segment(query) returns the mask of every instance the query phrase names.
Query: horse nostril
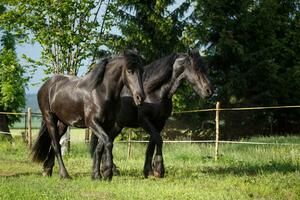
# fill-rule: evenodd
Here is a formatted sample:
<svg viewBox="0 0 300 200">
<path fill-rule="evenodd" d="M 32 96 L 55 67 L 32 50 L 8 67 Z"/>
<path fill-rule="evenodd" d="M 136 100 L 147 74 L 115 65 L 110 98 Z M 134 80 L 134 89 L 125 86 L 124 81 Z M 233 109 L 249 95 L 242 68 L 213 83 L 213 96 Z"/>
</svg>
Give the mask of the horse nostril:
<svg viewBox="0 0 300 200">
<path fill-rule="evenodd" d="M 136 99 L 140 102 L 142 102 L 143 98 L 141 95 L 136 95 Z"/>
<path fill-rule="evenodd" d="M 208 95 L 212 95 L 212 90 L 208 89 L 206 91 Z"/>
</svg>

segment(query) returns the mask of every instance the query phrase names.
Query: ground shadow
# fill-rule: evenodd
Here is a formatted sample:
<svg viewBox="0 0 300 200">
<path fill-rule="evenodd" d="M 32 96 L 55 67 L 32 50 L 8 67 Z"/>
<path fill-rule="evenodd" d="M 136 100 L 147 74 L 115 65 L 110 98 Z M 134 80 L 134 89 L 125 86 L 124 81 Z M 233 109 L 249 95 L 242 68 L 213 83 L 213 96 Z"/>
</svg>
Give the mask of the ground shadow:
<svg viewBox="0 0 300 200">
<path fill-rule="evenodd" d="M 21 172 L 19 173 L 0 173 L 0 177 L 11 178 L 19 178 L 23 176 L 31 176 L 33 175 L 42 176 L 42 173 L 40 172 Z"/>
<path fill-rule="evenodd" d="M 192 174 L 197 174 L 202 173 L 210 175 L 225 175 L 246 176 L 255 176 L 261 174 L 281 173 L 285 174 L 295 172 L 300 170 L 300 169 L 299 165 L 296 165 L 291 163 L 269 162 L 270 163 L 260 164 L 249 164 L 245 163 L 228 166 L 200 166 L 193 168 L 188 169 L 184 172 L 182 173 L 180 169 L 172 169 L 170 172 L 168 168 L 167 171 L 167 176 L 170 175 L 178 176 L 183 177 L 181 176 L 188 177 L 190 173 L 192 177 L 194 175 Z"/>
</svg>

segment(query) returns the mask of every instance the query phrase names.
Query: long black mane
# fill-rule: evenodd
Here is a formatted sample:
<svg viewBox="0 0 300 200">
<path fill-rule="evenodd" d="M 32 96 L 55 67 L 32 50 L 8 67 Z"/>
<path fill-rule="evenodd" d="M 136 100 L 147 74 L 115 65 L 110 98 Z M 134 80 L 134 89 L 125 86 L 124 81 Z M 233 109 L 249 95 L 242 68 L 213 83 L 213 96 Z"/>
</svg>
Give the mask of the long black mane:
<svg viewBox="0 0 300 200">
<path fill-rule="evenodd" d="M 90 89 L 94 89 L 97 85 L 101 84 L 101 83 L 103 79 L 106 67 L 106 66 L 109 62 L 111 59 L 111 57 L 106 57 L 108 58 L 104 58 L 94 65 L 94 66 L 91 71 L 87 74 L 88 86 Z"/>
<path fill-rule="evenodd" d="M 141 57 L 137 54 L 131 51 L 127 50 L 125 52 L 119 55 L 109 56 L 106 57 L 102 59 L 95 64 L 92 69 L 87 75 L 86 81 L 87 79 L 89 83 L 88 84 L 90 89 L 93 89 L 100 84 L 103 80 L 106 68 L 109 62 L 113 61 L 113 60 L 125 57 L 127 62 L 127 65 L 130 69 L 130 67 L 142 62 Z"/>
<path fill-rule="evenodd" d="M 144 83 L 144 88 L 149 92 L 153 91 L 164 83 L 171 79 L 173 70 L 173 64 L 177 58 L 178 54 L 173 53 L 156 61 L 144 67 L 143 79 Z"/>
</svg>

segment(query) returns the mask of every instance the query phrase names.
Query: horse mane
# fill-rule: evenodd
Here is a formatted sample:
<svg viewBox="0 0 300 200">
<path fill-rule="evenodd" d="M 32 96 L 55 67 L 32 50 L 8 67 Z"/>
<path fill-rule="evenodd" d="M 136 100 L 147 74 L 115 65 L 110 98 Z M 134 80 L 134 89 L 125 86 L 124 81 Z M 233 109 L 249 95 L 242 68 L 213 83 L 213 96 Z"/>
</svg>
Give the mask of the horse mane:
<svg viewBox="0 0 300 200">
<path fill-rule="evenodd" d="M 144 83 L 144 87 L 147 92 L 152 92 L 164 83 L 171 79 L 173 70 L 173 64 L 177 58 L 178 56 L 177 54 L 173 53 L 172 54 L 157 60 L 144 67 L 143 79 Z"/>
<path fill-rule="evenodd" d="M 131 50 L 126 49 L 120 56 L 122 56 L 126 58 L 128 67 L 130 67 L 135 66 L 139 64 L 143 64 L 145 62 L 143 58 L 136 52 Z"/>
<path fill-rule="evenodd" d="M 93 89 L 100 84 L 103 80 L 104 75 L 105 71 L 107 65 L 111 59 L 111 57 L 107 57 L 102 59 L 97 63 L 96 63 L 92 69 L 88 74 L 87 76 L 88 82 L 88 88 Z"/>
</svg>

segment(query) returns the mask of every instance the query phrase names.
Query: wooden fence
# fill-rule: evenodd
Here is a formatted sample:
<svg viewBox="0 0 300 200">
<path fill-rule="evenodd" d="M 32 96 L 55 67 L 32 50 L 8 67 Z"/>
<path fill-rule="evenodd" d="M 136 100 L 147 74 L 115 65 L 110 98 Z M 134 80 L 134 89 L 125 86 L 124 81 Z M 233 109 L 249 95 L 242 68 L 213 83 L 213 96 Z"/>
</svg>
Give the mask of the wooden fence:
<svg viewBox="0 0 300 200">
<path fill-rule="evenodd" d="M 173 114 L 195 113 L 200 112 L 215 112 L 215 140 L 211 140 L 189 141 L 163 141 L 166 143 L 215 143 L 214 154 L 215 161 L 219 160 L 218 159 L 219 151 L 219 143 L 243 144 L 268 145 L 300 145 L 300 144 L 280 143 L 274 143 L 252 142 L 248 142 L 226 141 L 219 141 L 220 131 L 220 111 L 235 111 L 254 110 L 258 110 L 279 109 L 300 108 L 300 105 L 288 106 L 277 106 L 255 107 L 233 108 L 221 108 L 220 102 L 217 102 L 215 108 L 209 109 L 193 110 L 177 112 L 173 112 Z M 32 113 L 31 107 L 30 109 L 29 107 L 26 113 L 0 112 L 0 114 L 11 115 L 23 115 L 27 116 L 27 125 L 26 140 L 27 138 L 29 148 L 33 147 L 32 146 L 32 115 L 37 115 L 41 116 L 41 113 Z M 132 143 L 146 143 L 149 141 L 143 141 L 131 140 L 131 134 L 129 134 L 127 141 L 119 141 L 122 142 L 126 142 L 128 145 L 128 159 L 131 155 L 131 147 Z M 85 142 L 88 142 L 89 140 L 90 131 L 86 128 L 85 135 Z M 0 132 L 0 133 L 5 134 L 11 134 L 9 133 Z M 69 146 L 70 144 L 68 140 Z"/>
</svg>

